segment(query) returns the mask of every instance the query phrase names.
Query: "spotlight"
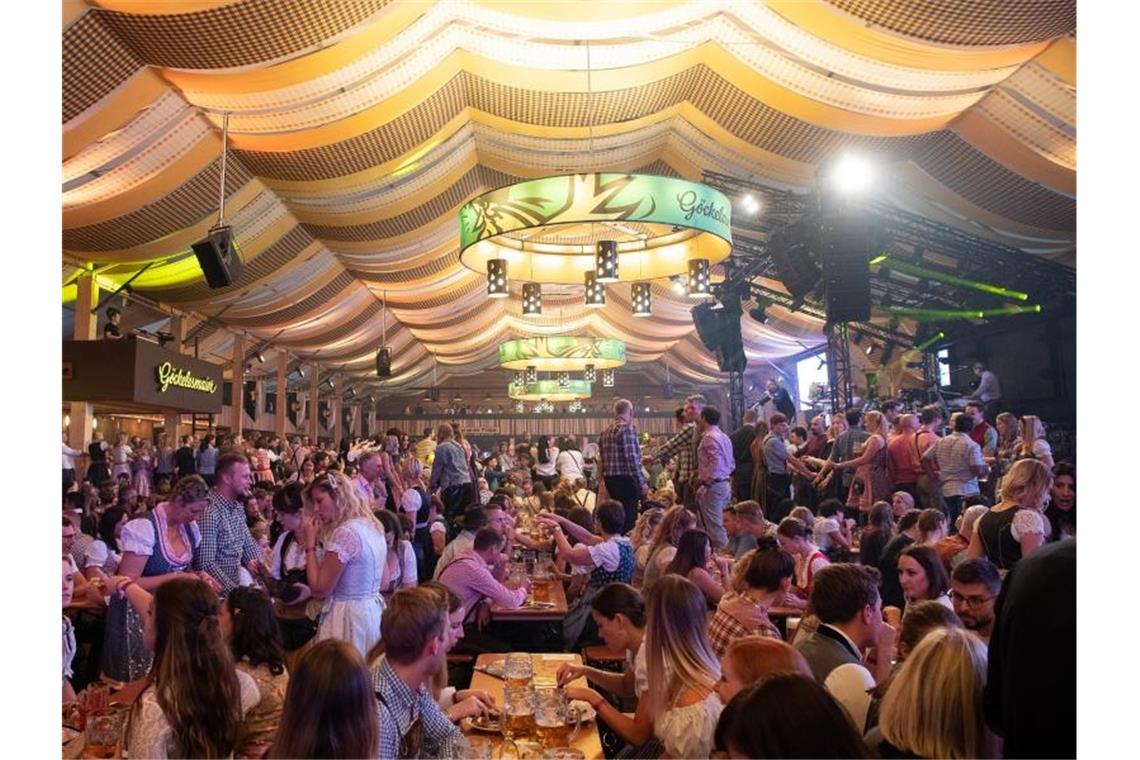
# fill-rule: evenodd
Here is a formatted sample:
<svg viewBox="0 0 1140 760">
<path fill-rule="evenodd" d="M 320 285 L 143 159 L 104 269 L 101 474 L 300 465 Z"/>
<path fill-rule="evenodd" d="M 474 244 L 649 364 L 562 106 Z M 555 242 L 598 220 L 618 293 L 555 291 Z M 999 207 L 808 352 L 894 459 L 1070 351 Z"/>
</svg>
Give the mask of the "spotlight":
<svg viewBox="0 0 1140 760">
<path fill-rule="evenodd" d="M 865 352 L 868 357 L 873 353 L 875 346 L 872 342 L 866 346 Z"/>
<path fill-rule="evenodd" d="M 651 316 L 652 311 L 651 306 L 651 286 L 649 282 L 637 282 L 632 285 L 631 293 L 632 299 L 632 314 L 636 317 L 646 317 Z"/>
<path fill-rule="evenodd" d="M 829 172 L 828 182 L 832 189 L 844 195 L 852 195 L 862 193 L 868 190 L 875 178 L 874 166 L 864 157 L 852 154 L 845 154 L 834 163 Z"/>
<path fill-rule="evenodd" d="M 522 287 L 522 313 L 525 315 L 537 315 L 542 313 L 542 292 L 540 283 L 524 283 Z"/>
<path fill-rule="evenodd" d="M 505 298 L 509 296 L 508 264 L 507 259 L 490 259 L 487 263 L 487 293 L 489 298 Z"/>
<path fill-rule="evenodd" d="M 689 274 L 688 289 L 687 293 L 690 298 L 702 298 L 708 296 L 710 292 L 709 270 L 710 266 L 709 259 L 699 258 L 690 260 L 688 263 Z"/>
<path fill-rule="evenodd" d="M 595 269 L 598 282 L 616 282 L 618 278 L 617 240 L 601 240 L 596 243 L 595 250 Z"/>
<path fill-rule="evenodd" d="M 585 273 L 585 307 L 598 308 L 605 306 L 605 291 L 604 284 L 598 280 L 597 275 L 595 271 L 589 271 Z"/>
<path fill-rule="evenodd" d="M 741 199 L 740 206 L 744 212 L 750 215 L 755 215 L 761 210 L 761 204 L 752 194 L 747 194 Z"/>
<path fill-rule="evenodd" d="M 425 402 L 430 402 L 434 400 L 433 395 L 430 388 L 425 390 L 421 400 Z"/>
<path fill-rule="evenodd" d="M 300 379 L 305 379 L 305 374 L 302 368 L 300 367 L 296 368 L 296 372 Z"/>
<path fill-rule="evenodd" d="M 254 355 L 258 363 L 264 363 L 264 356 L 260 350 L 256 350 Z"/>
<path fill-rule="evenodd" d="M 682 278 L 678 275 L 673 275 L 670 279 L 673 291 L 678 295 L 683 296 L 686 294 L 686 286 Z"/>
</svg>

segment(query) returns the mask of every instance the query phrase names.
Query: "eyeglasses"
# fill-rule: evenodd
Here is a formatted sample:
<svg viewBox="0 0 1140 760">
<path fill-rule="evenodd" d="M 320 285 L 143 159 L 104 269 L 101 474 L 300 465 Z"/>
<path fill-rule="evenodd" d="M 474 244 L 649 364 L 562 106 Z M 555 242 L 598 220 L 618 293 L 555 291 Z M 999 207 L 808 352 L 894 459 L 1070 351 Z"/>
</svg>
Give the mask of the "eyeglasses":
<svg viewBox="0 0 1140 760">
<path fill-rule="evenodd" d="M 957 603 L 963 603 L 967 607 L 971 609 L 976 609 L 984 605 L 995 598 L 994 596 L 965 596 L 952 590 L 949 595 L 952 602 Z"/>
</svg>

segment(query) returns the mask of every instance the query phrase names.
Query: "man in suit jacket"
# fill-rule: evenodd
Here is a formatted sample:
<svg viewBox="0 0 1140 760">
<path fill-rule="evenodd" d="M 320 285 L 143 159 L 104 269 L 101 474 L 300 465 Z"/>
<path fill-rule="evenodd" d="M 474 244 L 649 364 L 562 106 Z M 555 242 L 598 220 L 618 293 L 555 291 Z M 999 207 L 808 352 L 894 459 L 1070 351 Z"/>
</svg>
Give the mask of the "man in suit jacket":
<svg viewBox="0 0 1140 760">
<path fill-rule="evenodd" d="M 749 500 L 754 469 L 750 448 L 755 435 L 755 424 L 759 415 L 755 408 L 750 408 L 744 413 L 742 425 L 729 436 L 732 445 L 735 468 L 732 478 L 732 486 L 734 501 L 740 501 Z"/>
<path fill-rule="evenodd" d="M 890 672 L 890 651 L 894 644 L 895 630 L 883 622 L 879 590 L 880 573 L 876 568 L 852 564 L 834 564 L 820 570 L 813 578 L 810 603 L 820 620 L 819 629 L 796 642 L 795 646 L 805 658 L 817 680 L 847 711 L 855 726 L 862 730 L 871 699 L 868 690 Z M 862 652 L 871 646 L 877 649 L 877 679 L 863 663 Z"/>
</svg>

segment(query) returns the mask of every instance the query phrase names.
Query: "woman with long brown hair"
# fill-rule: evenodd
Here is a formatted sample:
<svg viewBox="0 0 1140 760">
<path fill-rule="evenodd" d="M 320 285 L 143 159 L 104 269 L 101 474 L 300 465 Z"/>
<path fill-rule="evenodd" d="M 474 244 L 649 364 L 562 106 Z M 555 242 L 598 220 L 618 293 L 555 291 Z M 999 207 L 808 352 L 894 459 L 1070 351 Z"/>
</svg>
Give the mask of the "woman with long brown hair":
<svg viewBox="0 0 1140 760">
<path fill-rule="evenodd" d="M 648 589 L 662 576 L 675 555 L 678 541 L 684 532 L 696 526 L 696 521 L 693 513 L 680 504 L 667 509 L 654 534 L 643 577 L 642 592 L 647 593 Z"/>
<path fill-rule="evenodd" d="M 360 653 L 349 643 L 328 638 L 316 644 L 302 656 L 290 680 L 277 739 L 266 756 L 270 758 L 372 758 L 378 756 L 380 730 L 371 676 Z"/>
<path fill-rule="evenodd" d="M 351 483 L 341 472 L 329 471 L 317 479 L 307 490 L 306 498 L 314 514 L 303 522 L 297 532 L 306 552 L 306 576 L 313 598 L 325 601 L 316 639 L 338 638 L 354 644 L 363 657 L 380 638 L 382 603 L 380 592 L 387 556 L 387 545 L 383 528 Z M 319 537 L 323 540 L 324 554 L 318 561 L 316 546 Z"/>
<path fill-rule="evenodd" d="M 133 705 L 126 741 L 129 758 L 199 757 L 218 758 L 231 756 L 238 744 L 243 715 L 259 702 L 260 696 L 253 678 L 237 670 L 222 636 L 216 592 L 202 580 L 180 577 L 160 585 L 152 596 L 132 579 L 118 575 L 110 585 L 137 609 L 146 611 L 145 642 L 155 657 L 145 687 Z"/>
<path fill-rule="evenodd" d="M 289 678 L 285 668 L 281 634 L 270 597 L 262 591 L 249 587 L 238 587 L 231 592 L 220 606 L 220 627 L 229 647 L 237 668 L 254 679 L 260 694 L 260 701 L 244 718 L 241 743 L 236 754 L 242 757 L 262 757 L 276 737 L 282 714 L 283 703 Z"/>
</svg>

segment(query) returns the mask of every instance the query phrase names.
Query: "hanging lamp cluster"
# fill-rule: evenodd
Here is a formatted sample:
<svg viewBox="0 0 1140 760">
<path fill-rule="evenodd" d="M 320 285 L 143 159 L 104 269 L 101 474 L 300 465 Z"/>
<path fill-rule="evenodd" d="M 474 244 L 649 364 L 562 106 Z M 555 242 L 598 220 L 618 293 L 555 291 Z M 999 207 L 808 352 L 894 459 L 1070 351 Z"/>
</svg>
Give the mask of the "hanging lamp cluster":
<svg viewBox="0 0 1140 760">
<path fill-rule="evenodd" d="M 523 314 L 541 314 L 541 284 L 584 284 L 586 306 L 604 307 L 606 283 L 633 281 L 633 314 L 646 317 L 651 311 L 648 285 L 651 280 L 689 273 L 689 294 L 699 298 L 709 293 L 709 269 L 731 254 L 731 204 L 721 192 L 701 184 L 677 178 L 619 173 L 589 173 L 554 176 L 521 182 L 484 193 L 460 209 L 460 261 L 468 268 L 486 275 L 488 297 L 509 297 L 511 271 L 523 276 Z"/>
</svg>

